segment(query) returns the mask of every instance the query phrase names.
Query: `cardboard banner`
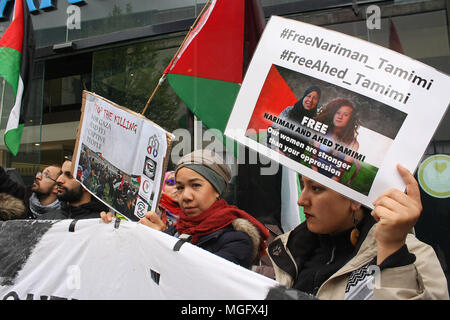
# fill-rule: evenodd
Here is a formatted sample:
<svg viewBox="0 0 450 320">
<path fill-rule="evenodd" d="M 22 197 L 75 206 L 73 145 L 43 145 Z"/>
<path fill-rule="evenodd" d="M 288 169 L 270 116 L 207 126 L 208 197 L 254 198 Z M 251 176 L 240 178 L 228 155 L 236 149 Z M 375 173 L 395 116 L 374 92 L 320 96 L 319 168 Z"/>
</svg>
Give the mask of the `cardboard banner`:
<svg viewBox="0 0 450 320">
<path fill-rule="evenodd" d="M 61 299 L 84 299 L 118 300 L 139 299 L 186 300 L 232 300 L 265 299 L 271 289 L 278 285 L 275 281 L 223 259 L 189 243 L 184 243 L 178 251 L 173 251 L 178 239 L 135 222 L 119 220 L 120 224 L 111 223 L 107 224 L 98 219 L 76 220 L 16 220 L 0 222 L 0 299 L 32 300 Z"/>
<path fill-rule="evenodd" d="M 74 176 L 91 194 L 127 219 L 136 221 L 143 217 L 147 211 L 156 211 L 160 195 L 165 171 L 169 157 L 170 146 L 173 135 L 169 133 L 145 117 L 90 92 L 83 91 L 82 113 L 75 147 Z"/>
<path fill-rule="evenodd" d="M 383 192 L 394 187 L 403 190 L 405 186 L 395 166 L 398 162 L 413 173 L 450 102 L 450 77 L 429 66 L 383 47 L 337 32 L 294 20 L 273 16 L 267 25 L 253 57 L 226 128 L 226 135 L 282 164 L 371 208 L 374 200 Z"/>
</svg>

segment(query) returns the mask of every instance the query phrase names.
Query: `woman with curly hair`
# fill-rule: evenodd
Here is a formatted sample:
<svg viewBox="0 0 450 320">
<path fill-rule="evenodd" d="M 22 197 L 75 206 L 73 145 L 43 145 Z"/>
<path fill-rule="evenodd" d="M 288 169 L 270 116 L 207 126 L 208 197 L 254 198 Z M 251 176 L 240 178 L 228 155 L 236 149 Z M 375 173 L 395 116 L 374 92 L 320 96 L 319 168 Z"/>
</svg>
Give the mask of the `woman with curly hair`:
<svg viewBox="0 0 450 320">
<path fill-rule="evenodd" d="M 354 105 L 350 100 L 343 98 L 336 98 L 328 103 L 314 119 L 329 126 L 325 138 L 333 142 L 332 146 L 316 143 L 316 147 L 321 151 L 325 152 L 329 155 L 336 157 L 348 163 L 355 162 L 356 169 L 348 183 L 350 183 L 359 171 L 360 166 L 359 161 L 341 152 L 336 152 L 335 147 L 336 143 L 348 149 L 355 151 L 359 150 L 359 144 L 357 140 L 358 130 L 360 123 L 359 115 Z M 342 168 L 339 168 L 323 159 L 317 159 L 326 166 L 329 166 L 334 169 L 334 174 L 328 170 L 323 169 L 322 166 L 312 166 L 313 170 L 317 171 L 336 181 L 340 181 L 344 172 Z"/>
</svg>

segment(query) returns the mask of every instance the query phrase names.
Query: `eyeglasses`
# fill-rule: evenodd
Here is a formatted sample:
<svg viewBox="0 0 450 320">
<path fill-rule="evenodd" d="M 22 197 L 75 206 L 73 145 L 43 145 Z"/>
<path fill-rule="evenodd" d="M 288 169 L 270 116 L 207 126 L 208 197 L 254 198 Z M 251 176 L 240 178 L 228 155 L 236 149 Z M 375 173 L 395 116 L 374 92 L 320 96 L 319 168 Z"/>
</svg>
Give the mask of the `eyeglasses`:
<svg viewBox="0 0 450 320">
<path fill-rule="evenodd" d="M 170 178 L 170 179 L 165 180 L 165 184 L 167 184 L 169 186 L 174 186 L 176 183 L 175 179 Z"/>
<path fill-rule="evenodd" d="M 36 177 L 40 178 L 42 177 L 47 178 L 51 180 L 56 183 L 57 183 L 56 179 L 51 178 L 47 173 L 43 173 L 39 171 L 36 173 Z"/>
</svg>

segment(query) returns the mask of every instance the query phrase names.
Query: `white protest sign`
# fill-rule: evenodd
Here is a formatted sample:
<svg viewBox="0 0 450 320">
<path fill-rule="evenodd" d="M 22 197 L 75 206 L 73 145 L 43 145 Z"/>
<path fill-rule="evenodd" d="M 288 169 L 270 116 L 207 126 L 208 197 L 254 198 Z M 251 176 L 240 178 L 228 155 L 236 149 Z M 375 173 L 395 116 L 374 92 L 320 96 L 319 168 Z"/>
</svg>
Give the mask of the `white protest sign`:
<svg viewBox="0 0 450 320">
<path fill-rule="evenodd" d="M 143 116 L 129 110 L 90 92 L 84 91 L 82 115 L 75 149 L 74 174 L 84 187 L 105 204 L 114 209 L 128 219 L 136 220 L 142 217 L 142 209 L 144 207 L 156 212 L 164 170 L 167 164 L 170 142 L 173 136 Z"/>
<path fill-rule="evenodd" d="M 396 164 L 400 163 L 413 173 L 450 102 L 450 77 L 429 66 L 393 51 L 351 36 L 294 20 L 273 16 L 267 24 L 246 74 L 224 134 L 288 167 L 372 208 L 372 202 L 383 192 L 392 187 L 404 190 L 405 185 L 397 171 Z"/>
<path fill-rule="evenodd" d="M 75 225 L 70 226 L 73 220 L 17 220 L 0 222 L 1 235 L 0 239 L 2 259 L 0 261 L 0 299 L 32 300 L 61 299 L 81 299 L 120 300 L 143 299 L 170 300 L 232 300 L 265 299 L 270 289 L 277 286 L 277 282 L 217 256 L 189 243 L 184 243 L 178 251 L 172 250 L 178 239 L 135 222 L 123 221 L 117 226 L 114 222 L 106 224 L 99 219 L 78 220 Z"/>
</svg>

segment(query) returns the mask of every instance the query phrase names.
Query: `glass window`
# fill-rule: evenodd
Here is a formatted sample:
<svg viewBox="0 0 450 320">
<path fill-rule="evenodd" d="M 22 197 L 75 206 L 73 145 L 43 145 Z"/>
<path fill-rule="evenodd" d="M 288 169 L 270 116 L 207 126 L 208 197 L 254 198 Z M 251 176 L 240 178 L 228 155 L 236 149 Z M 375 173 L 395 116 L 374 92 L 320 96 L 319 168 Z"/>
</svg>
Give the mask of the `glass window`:
<svg viewBox="0 0 450 320">
<path fill-rule="evenodd" d="M 437 11 L 385 18 L 381 19 L 380 29 L 367 29 L 365 21 L 361 21 L 329 25 L 325 27 L 354 36 L 355 36 L 394 50 L 401 50 L 403 54 L 432 66 L 446 73 L 450 73 L 450 52 L 448 38 L 448 33 L 447 18 L 445 10 Z"/>
<path fill-rule="evenodd" d="M 164 70 L 171 60 L 183 38 L 170 39 L 154 41 L 103 50 L 93 53 L 92 91 L 120 105 L 142 114 L 142 112 L 162 75 Z M 193 139 L 187 141 L 192 134 L 192 118 L 186 107 L 173 91 L 167 81 L 164 81 L 154 96 L 147 109 L 145 116 L 165 129 L 170 132 L 175 132 L 176 137 L 174 147 L 178 142 L 193 146 Z M 183 137 L 178 136 L 180 133 Z"/>
<path fill-rule="evenodd" d="M 165 68 L 169 63 L 177 48 L 161 48 L 161 43 L 149 42 L 146 43 L 99 51 L 94 53 L 93 60 L 93 71 L 92 90 L 98 94 L 116 103 L 139 113 L 142 112 L 148 100 L 162 75 Z M 186 127 L 185 119 L 186 113 L 184 106 L 180 106 L 180 101 L 167 82 L 164 82 L 155 95 L 149 106 L 145 115 L 168 131 L 172 131 L 180 127 Z"/>
<path fill-rule="evenodd" d="M 34 132 L 36 142 L 29 146 L 41 151 L 41 163 L 62 163 L 65 157 L 73 153 L 77 129 L 81 113 L 82 95 L 83 90 L 92 91 L 120 105 L 140 113 L 143 109 L 163 72 L 181 42 L 182 38 L 176 37 L 171 39 L 162 39 L 155 41 L 118 47 L 80 54 L 67 55 L 60 58 L 47 60 L 41 65 L 42 72 L 45 65 L 45 82 L 41 78 L 41 83 L 38 89 L 40 96 L 40 111 L 43 117 L 33 121 L 42 122 L 42 126 L 37 128 L 43 131 Z M 184 137 L 177 136 L 174 143 L 183 142 L 192 146 L 193 141 L 183 140 L 193 130 L 185 130 L 192 126 L 192 116 L 189 115 L 185 106 L 171 89 L 168 83 L 164 82 L 151 102 L 145 115 L 150 119 L 170 132 L 180 128 L 185 129 L 174 133 Z"/>
<path fill-rule="evenodd" d="M 193 19 L 200 11 L 206 1 L 204 0 L 175 0 L 153 1 L 131 0 L 126 1 L 114 0 L 108 1 L 86 1 L 84 5 L 72 5 L 67 1 L 59 1 L 57 8 L 46 10 L 37 10 L 32 17 L 36 34 L 37 46 L 42 47 L 64 42 L 132 29 L 151 25 L 155 25 L 188 19 Z"/>
<path fill-rule="evenodd" d="M 79 121 L 81 113 L 81 104 L 82 90 L 91 90 L 92 53 L 84 53 L 86 54 L 71 55 L 56 59 L 47 60 L 45 66 L 44 102 L 43 111 L 43 124 L 49 124 L 74 121 Z"/>
</svg>

